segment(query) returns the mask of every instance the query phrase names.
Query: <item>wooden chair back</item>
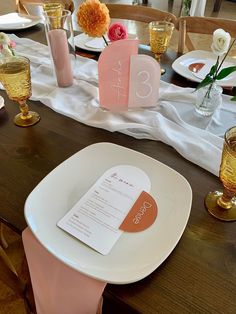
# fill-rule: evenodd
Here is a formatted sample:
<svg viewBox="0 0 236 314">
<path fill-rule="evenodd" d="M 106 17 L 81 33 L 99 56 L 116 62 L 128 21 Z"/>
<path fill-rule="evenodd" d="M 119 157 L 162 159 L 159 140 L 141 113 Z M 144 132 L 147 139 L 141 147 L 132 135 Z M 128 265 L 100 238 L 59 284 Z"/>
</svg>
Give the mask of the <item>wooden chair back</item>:
<svg viewBox="0 0 236 314">
<path fill-rule="evenodd" d="M 29 14 L 36 15 L 34 13 L 35 11 L 37 16 L 42 10 L 42 6 L 46 3 L 51 2 L 47 0 L 16 0 L 18 12 L 24 14 L 26 14 L 31 15 Z M 50 1 L 53 2 L 58 2 L 62 4 L 64 8 L 71 11 L 72 13 L 74 10 L 74 4 L 72 0 L 58 0 L 56 1 Z M 31 8 L 32 10 L 33 14 L 31 12 Z"/>
<path fill-rule="evenodd" d="M 172 22 L 175 26 L 177 22 L 177 20 L 176 16 L 168 12 L 149 7 L 137 5 L 136 6 L 132 5 L 120 4 L 108 4 L 106 3 L 107 8 L 108 6 L 110 17 L 113 18 L 118 19 L 122 19 L 138 21 L 148 23 L 152 21 L 165 20 Z"/>
<path fill-rule="evenodd" d="M 180 17 L 176 27 L 179 31 L 179 35 L 178 52 L 180 53 L 184 53 L 186 47 L 190 51 L 196 49 L 193 44 L 189 36 L 189 33 L 204 34 L 212 34 L 216 29 L 221 28 L 230 33 L 232 38 L 236 38 L 236 20 L 208 17 L 193 17 L 188 16 L 184 17 Z"/>
</svg>

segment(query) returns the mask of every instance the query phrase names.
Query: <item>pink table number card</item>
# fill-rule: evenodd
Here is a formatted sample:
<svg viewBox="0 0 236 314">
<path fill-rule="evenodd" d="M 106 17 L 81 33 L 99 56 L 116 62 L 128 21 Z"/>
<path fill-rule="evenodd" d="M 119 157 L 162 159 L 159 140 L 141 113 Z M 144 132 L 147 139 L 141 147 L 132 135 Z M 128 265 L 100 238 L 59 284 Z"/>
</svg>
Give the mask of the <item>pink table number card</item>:
<svg viewBox="0 0 236 314">
<path fill-rule="evenodd" d="M 159 88 L 161 71 L 158 62 L 152 57 L 144 55 L 138 55 L 138 40 L 119 40 L 112 43 L 104 49 L 99 58 L 98 63 L 99 91 L 100 107 L 113 111 L 129 110 L 127 108 L 150 107 L 155 107 L 159 96 Z"/>
</svg>

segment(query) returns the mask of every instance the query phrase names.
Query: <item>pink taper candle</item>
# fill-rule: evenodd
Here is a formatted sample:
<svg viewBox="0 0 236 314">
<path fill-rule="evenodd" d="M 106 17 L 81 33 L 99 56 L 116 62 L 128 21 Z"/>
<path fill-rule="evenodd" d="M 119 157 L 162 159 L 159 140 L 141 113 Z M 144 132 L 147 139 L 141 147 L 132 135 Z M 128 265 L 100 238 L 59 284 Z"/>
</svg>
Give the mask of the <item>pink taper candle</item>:
<svg viewBox="0 0 236 314">
<path fill-rule="evenodd" d="M 73 83 L 73 76 L 70 57 L 68 45 L 68 43 L 65 30 L 61 29 L 53 29 L 48 32 L 48 36 L 51 48 L 51 51 L 54 64 L 57 81 L 59 87 L 67 87 L 72 85 Z"/>
</svg>

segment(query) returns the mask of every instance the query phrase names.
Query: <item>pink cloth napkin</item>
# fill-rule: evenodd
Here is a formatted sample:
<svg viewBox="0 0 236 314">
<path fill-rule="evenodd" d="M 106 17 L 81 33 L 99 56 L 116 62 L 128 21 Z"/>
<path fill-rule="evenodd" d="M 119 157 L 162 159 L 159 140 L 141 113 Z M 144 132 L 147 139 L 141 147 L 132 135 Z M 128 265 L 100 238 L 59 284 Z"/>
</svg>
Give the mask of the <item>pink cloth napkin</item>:
<svg viewBox="0 0 236 314">
<path fill-rule="evenodd" d="M 28 227 L 23 232 L 22 237 L 30 273 L 34 295 L 36 306 L 37 314 L 93 314 L 102 312 L 102 294 L 107 283 L 89 277 L 69 267 L 56 258 L 43 247 L 30 230 Z"/>
</svg>

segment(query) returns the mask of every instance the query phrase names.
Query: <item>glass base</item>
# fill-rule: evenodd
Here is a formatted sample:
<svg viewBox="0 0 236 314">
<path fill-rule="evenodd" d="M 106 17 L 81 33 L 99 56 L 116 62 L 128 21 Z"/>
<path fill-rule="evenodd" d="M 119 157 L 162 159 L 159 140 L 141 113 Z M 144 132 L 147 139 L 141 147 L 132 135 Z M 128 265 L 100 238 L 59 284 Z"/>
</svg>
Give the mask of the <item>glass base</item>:
<svg viewBox="0 0 236 314">
<path fill-rule="evenodd" d="M 29 114 L 31 117 L 27 119 L 22 119 L 22 113 L 17 114 L 14 118 L 14 121 L 15 125 L 22 127 L 26 127 L 34 125 L 40 121 L 40 117 L 38 113 L 31 111 L 29 111 Z"/>
<path fill-rule="evenodd" d="M 166 70 L 162 68 L 161 69 L 161 75 L 165 74 Z"/>
<path fill-rule="evenodd" d="M 205 199 L 205 206 L 209 213 L 216 218 L 223 221 L 235 221 L 236 219 L 236 198 L 235 196 L 232 200 L 232 207 L 229 209 L 225 209 L 221 207 L 217 204 L 217 199 L 224 193 L 222 192 L 217 191 L 208 193 Z"/>
<path fill-rule="evenodd" d="M 195 111 L 202 116 L 208 117 L 209 116 L 213 115 L 214 112 L 209 111 L 199 108 L 195 108 Z"/>
<path fill-rule="evenodd" d="M 155 60 L 159 63 L 160 67 L 161 65 L 161 54 L 154 53 Z M 163 75 L 166 71 L 166 70 L 161 67 L 161 75 Z"/>
</svg>

